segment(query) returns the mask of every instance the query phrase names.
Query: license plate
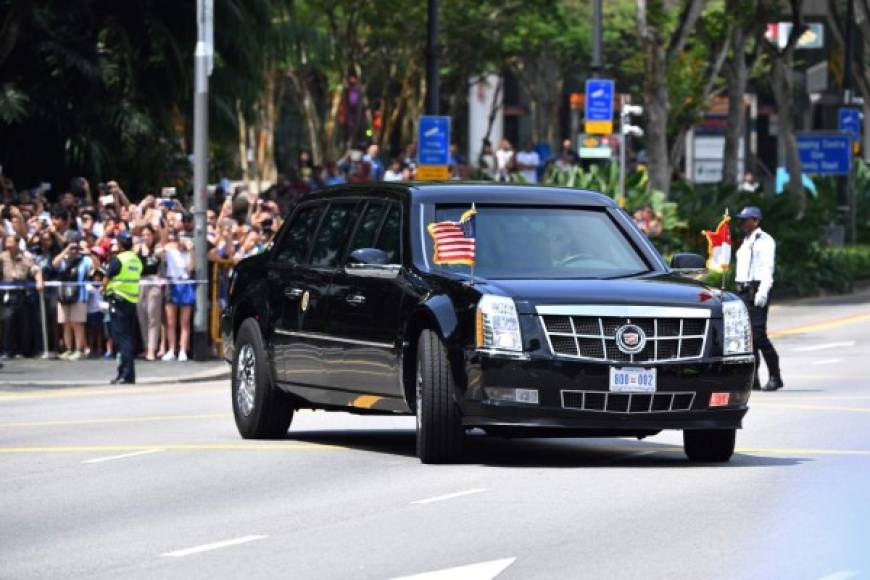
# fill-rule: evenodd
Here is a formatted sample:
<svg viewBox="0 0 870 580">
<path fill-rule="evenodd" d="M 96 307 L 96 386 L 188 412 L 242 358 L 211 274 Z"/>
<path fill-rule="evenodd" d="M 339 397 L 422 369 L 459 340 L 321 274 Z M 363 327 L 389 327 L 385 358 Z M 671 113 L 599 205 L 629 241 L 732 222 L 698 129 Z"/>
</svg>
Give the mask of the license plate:
<svg viewBox="0 0 870 580">
<path fill-rule="evenodd" d="M 610 384 L 609 389 L 611 392 L 630 393 L 656 393 L 656 369 L 633 368 L 629 367 L 620 368 L 610 367 Z"/>
</svg>

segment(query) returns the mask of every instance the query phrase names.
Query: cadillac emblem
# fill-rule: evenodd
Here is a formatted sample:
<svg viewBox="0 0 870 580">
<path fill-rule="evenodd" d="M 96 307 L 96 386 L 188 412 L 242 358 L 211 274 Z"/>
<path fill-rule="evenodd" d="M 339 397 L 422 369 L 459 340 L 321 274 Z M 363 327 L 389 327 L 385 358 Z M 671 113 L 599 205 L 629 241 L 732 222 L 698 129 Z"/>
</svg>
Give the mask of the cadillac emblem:
<svg viewBox="0 0 870 580">
<path fill-rule="evenodd" d="M 646 345 L 647 339 L 645 332 L 639 326 L 632 324 L 626 324 L 618 329 L 615 336 L 616 340 L 616 344 L 620 351 L 626 354 L 632 355 L 640 353 Z"/>
</svg>

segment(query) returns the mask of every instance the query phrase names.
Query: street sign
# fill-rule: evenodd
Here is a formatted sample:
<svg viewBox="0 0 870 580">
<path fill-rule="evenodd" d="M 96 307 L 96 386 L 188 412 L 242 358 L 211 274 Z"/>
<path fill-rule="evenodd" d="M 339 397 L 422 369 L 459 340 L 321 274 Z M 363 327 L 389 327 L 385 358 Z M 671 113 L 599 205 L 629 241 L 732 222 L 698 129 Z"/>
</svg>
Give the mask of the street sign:
<svg viewBox="0 0 870 580">
<path fill-rule="evenodd" d="M 839 109 L 838 116 L 838 131 L 849 135 L 855 141 L 860 140 L 861 134 L 861 112 L 857 109 L 844 107 Z"/>
<path fill-rule="evenodd" d="M 451 117 L 447 116 L 421 116 L 419 120 L 418 141 L 418 165 L 426 165 L 447 166 L 449 162 L 450 130 Z"/>
<path fill-rule="evenodd" d="M 603 137 L 599 135 L 585 134 L 580 134 L 578 156 L 583 159 L 611 159 L 612 155 L 612 149 L 610 145 L 609 137 Z"/>
<path fill-rule="evenodd" d="M 851 152 L 851 140 L 848 135 L 836 133 L 828 133 L 809 132 L 796 134 L 803 172 L 809 174 L 834 175 L 845 175 L 850 172 Z"/>
<path fill-rule="evenodd" d="M 417 165 L 415 179 L 417 181 L 445 181 L 449 179 L 449 167 L 446 165 Z"/>
<path fill-rule="evenodd" d="M 614 81 L 603 79 L 587 79 L 586 84 L 585 113 L 585 132 L 591 134 L 613 134 L 614 94 Z"/>
</svg>

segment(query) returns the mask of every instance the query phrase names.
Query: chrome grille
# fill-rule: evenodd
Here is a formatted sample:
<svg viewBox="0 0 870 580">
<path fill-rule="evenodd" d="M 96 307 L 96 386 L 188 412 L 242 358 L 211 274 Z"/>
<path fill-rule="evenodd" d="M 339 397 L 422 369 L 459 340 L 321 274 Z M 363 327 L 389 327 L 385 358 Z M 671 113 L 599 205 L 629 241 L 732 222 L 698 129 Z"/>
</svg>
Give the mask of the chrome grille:
<svg viewBox="0 0 870 580">
<path fill-rule="evenodd" d="M 652 363 L 666 361 L 680 361 L 702 358 L 709 329 L 709 319 L 701 318 L 602 317 L 596 316 L 550 315 L 546 314 L 540 317 L 552 353 L 560 357 L 621 363 Z M 616 331 L 625 324 L 633 324 L 643 329 L 648 342 L 641 352 L 633 355 L 623 353 L 618 347 L 616 341 Z"/>
<path fill-rule="evenodd" d="M 568 409 L 598 412 L 633 414 L 679 412 L 691 410 L 696 393 L 690 392 L 660 392 L 648 394 L 636 393 L 616 393 L 597 391 L 561 390 L 562 408 Z"/>
</svg>

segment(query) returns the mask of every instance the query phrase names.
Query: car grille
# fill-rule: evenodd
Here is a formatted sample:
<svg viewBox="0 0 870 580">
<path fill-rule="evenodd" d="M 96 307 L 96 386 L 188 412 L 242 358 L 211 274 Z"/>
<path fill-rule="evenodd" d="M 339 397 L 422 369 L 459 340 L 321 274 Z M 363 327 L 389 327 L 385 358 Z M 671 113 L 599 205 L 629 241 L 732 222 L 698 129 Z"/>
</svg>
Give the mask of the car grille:
<svg viewBox="0 0 870 580">
<path fill-rule="evenodd" d="M 695 396 L 694 392 L 660 392 L 652 394 L 628 393 L 615 393 L 596 391 L 561 390 L 563 408 L 569 409 L 598 412 L 633 414 L 679 412 L 690 410 Z"/>
<path fill-rule="evenodd" d="M 637 318 L 555 315 L 542 315 L 541 319 L 552 353 L 560 357 L 621 363 L 651 363 L 663 361 L 680 361 L 702 358 L 710 320 L 699 318 Z M 647 339 L 645 348 L 637 354 L 626 354 L 617 347 L 616 331 L 625 324 L 633 324 L 643 329 Z"/>
</svg>

